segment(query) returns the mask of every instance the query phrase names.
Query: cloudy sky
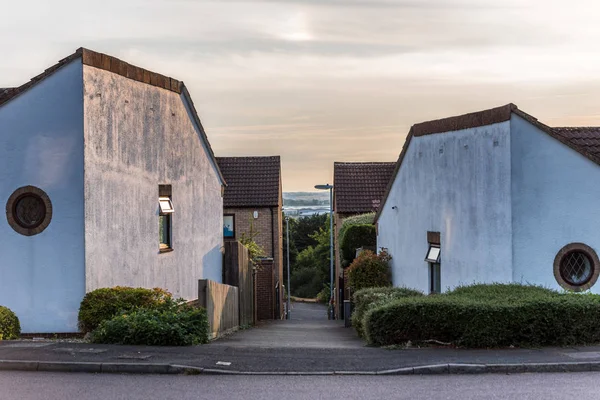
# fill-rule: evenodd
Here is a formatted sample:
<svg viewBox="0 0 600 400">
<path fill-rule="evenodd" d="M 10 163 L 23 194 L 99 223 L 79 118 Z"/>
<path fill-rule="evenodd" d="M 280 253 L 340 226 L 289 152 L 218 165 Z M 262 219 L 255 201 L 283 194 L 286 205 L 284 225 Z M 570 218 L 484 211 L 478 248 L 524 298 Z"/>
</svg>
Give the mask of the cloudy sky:
<svg viewBox="0 0 600 400">
<path fill-rule="evenodd" d="M 395 161 L 411 124 L 513 102 L 549 125 L 600 125 L 600 7 L 596 0 L 285 0 L 270 1 L 136 0 L 34 0 L 26 1 L 0 0 L 0 87 L 19 85 L 81 46 L 113 55 L 129 62 L 185 81 L 194 99 L 215 152 L 220 156 L 259 155 L 282 155 L 284 191 L 311 190 L 314 184 L 332 182 L 333 161 Z"/>
</svg>

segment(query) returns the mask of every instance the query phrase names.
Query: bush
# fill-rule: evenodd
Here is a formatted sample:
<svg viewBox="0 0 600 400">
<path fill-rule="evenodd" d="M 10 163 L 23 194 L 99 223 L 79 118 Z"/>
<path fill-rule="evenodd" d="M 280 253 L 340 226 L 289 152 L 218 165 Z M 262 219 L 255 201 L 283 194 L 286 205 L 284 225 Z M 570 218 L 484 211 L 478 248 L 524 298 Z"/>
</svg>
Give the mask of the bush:
<svg viewBox="0 0 600 400">
<path fill-rule="evenodd" d="M 118 286 L 111 288 L 103 288 L 95 290 L 86 294 L 81 303 L 78 317 L 80 330 L 85 333 L 90 332 L 97 328 L 102 321 L 109 320 L 122 311 L 128 311 L 137 308 L 154 308 L 159 307 L 167 301 L 172 299 L 171 294 L 163 289 L 157 288 L 152 289 L 123 287 Z"/>
<path fill-rule="evenodd" d="M 323 288 L 317 295 L 317 301 L 320 303 L 328 304 L 330 300 L 330 295 L 331 293 L 329 284 L 325 284 Z"/>
<path fill-rule="evenodd" d="M 353 225 L 374 224 L 374 219 L 376 214 L 374 213 L 369 213 L 352 216 L 344 219 L 342 223 L 338 234 L 338 238 L 341 242 L 342 235 L 343 237 L 347 228 Z"/>
<path fill-rule="evenodd" d="M 483 300 L 497 300 L 512 301 L 521 300 L 527 297 L 530 298 L 542 296 L 544 297 L 551 296 L 557 296 L 559 292 L 540 286 L 516 284 L 505 284 L 497 283 L 495 284 L 476 284 L 468 286 L 460 286 L 446 294 L 454 296 L 463 296 Z"/>
<path fill-rule="evenodd" d="M 173 306 L 162 309 L 141 309 L 119 315 L 109 320 L 101 322 L 97 329 L 92 332 L 92 343 L 134 345 L 175 346 L 182 346 L 208 343 L 208 332 L 209 328 L 206 310 L 202 308 L 196 308 L 172 301 Z"/>
<path fill-rule="evenodd" d="M 6 340 L 17 339 L 20 335 L 21 331 L 20 324 L 18 317 L 15 315 L 13 311 L 6 307 L 0 306 L 0 340 Z"/>
<path fill-rule="evenodd" d="M 340 249 L 343 261 L 343 266 L 346 267 L 355 259 L 356 249 L 363 247 L 376 247 L 377 238 L 375 226 L 371 224 L 358 224 L 348 226 L 340 237 Z"/>
<path fill-rule="evenodd" d="M 364 317 L 365 331 L 368 342 L 375 345 L 401 344 L 410 341 L 421 341 L 434 340 L 451 343 L 460 346 L 483 348 L 515 345 L 525 347 L 570 345 L 596 343 L 600 341 L 600 295 L 585 295 L 563 294 L 542 288 L 517 285 L 477 285 L 473 288 L 462 288 L 449 294 L 424 297 L 410 297 L 396 300 L 371 308 Z M 482 297 L 481 293 L 495 293 L 499 296 Z"/>
<path fill-rule="evenodd" d="M 355 329 L 360 337 L 364 337 L 363 323 L 364 317 L 369 310 L 373 308 L 387 303 L 396 299 L 413 296 L 423 296 L 423 293 L 412 289 L 404 288 L 381 287 L 377 288 L 369 288 L 360 290 L 353 295 L 354 309 L 351 317 L 352 321 L 352 325 Z"/>
<path fill-rule="evenodd" d="M 377 254 L 367 250 L 362 252 L 353 262 L 348 269 L 348 279 L 349 285 L 354 292 L 365 288 L 376 287 L 384 287 L 391 286 L 391 273 L 389 265 L 390 256 L 385 252 Z"/>
</svg>

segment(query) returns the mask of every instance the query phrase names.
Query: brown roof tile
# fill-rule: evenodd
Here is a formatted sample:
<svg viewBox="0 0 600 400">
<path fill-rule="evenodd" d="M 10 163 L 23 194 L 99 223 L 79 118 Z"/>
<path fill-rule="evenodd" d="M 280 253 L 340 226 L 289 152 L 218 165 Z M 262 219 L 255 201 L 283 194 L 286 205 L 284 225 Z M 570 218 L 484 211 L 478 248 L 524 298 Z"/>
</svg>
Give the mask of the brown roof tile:
<svg viewBox="0 0 600 400">
<path fill-rule="evenodd" d="M 582 154 L 587 153 L 594 156 L 600 160 L 600 127 L 559 127 L 551 129 L 570 143 L 573 148 L 577 150 Z"/>
<path fill-rule="evenodd" d="M 228 208 L 237 207 L 271 207 L 281 205 L 281 168 L 279 156 L 268 156 L 266 157 L 217 157 L 217 161 L 223 175 L 227 184 L 224 194 L 224 207 Z"/>
<path fill-rule="evenodd" d="M 385 190 L 394 170 L 395 162 L 334 162 L 334 181 L 335 211 L 341 213 L 365 213 L 372 212 L 377 210 L 383 197 Z"/>
</svg>

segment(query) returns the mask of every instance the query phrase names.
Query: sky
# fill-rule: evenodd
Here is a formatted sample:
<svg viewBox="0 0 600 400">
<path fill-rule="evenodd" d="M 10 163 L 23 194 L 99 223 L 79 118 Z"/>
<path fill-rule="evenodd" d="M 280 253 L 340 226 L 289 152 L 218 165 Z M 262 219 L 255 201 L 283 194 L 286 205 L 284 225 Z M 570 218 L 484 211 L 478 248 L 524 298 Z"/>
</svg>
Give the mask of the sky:
<svg viewBox="0 0 600 400">
<path fill-rule="evenodd" d="M 513 103 L 550 126 L 600 126 L 600 4 L 595 0 L 297 0 L 240 0 L 236 1 L 170 0 L 32 0 L 26 1 L 0 0 L 0 87 L 20 85 L 81 46 L 117 57 L 131 63 L 184 81 L 193 98 L 216 156 L 281 155 L 284 191 L 311 191 L 315 184 L 332 183 L 333 161 L 396 161 L 411 124 Z"/>
</svg>

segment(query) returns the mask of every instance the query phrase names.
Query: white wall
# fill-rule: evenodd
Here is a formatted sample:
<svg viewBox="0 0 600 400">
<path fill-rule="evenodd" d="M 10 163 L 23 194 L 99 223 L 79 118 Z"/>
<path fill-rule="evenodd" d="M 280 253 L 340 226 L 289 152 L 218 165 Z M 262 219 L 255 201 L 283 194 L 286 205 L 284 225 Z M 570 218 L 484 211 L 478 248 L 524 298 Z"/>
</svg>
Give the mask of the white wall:
<svg viewBox="0 0 600 400">
<path fill-rule="evenodd" d="M 77 332 L 77 314 L 80 302 L 85 292 L 84 258 L 83 159 L 83 128 L 82 67 L 81 60 L 76 60 L 59 70 L 24 93 L 0 107 L 0 201 L 3 210 L 9 197 L 17 188 L 27 185 L 39 187 L 47 193 L 53 205 L 53 215 L 51 223 L 41 234 L 28 237 L 17 233 L 9 226 L 5 214 L 0 219 L 0 304 L 10 308 L 19 316 L 23 333 L 46 332 Z"/>
<path fill-rule="evenodd" d="M 513 232 L 513 248 L 514 280 L 517 282 L 538 284 L 557 289 L 561 289 L 554 277 L 553 266 L 555 256 L 562 247 L 572 242 L 582 242 L 592 247 L 600 254 L 600 208 L 598 204 L 600 197 L 600 167 L 596 164 L 524 120 L 515 114 L 511 119 Z M 600 294 L 600 286 L 598 282 L 591 290 Z"/>
<path fill-rule="evenodd" d="M 222 282 L 222 208 L 221 185 L 217 172 L 202 144 L 197 128 L 193 123 L 183 97 L 173 92 L 129 79 L 94 67 L 84 66 L 85 149 L 86 249 L 86 290 L 119 285 L 165 288 L 182 297 L 189 299 L 197 297 L 197 280 L 202 278 Z M 159 254 L 158 217 L 158 184 L 172 184 L 174 211 L 173 218 L 173 252 Z"/>
<path fill-rule="evenodd" d="M 427 231 L 439 231 L 441 235 L 441 285 L 443 291 L 461 284 L 477 282 L 508 282 L 512 277 L 510 175 L 510 122 L 506 122 L 465 130 L 413 137 L 378 221 L 378 247 L 386 247 L 392 256 L 393 281 L 395 286 L 405 286 L 429 292 L 429 267 L 424 260 L 428 248 Z"/>
</svg>

